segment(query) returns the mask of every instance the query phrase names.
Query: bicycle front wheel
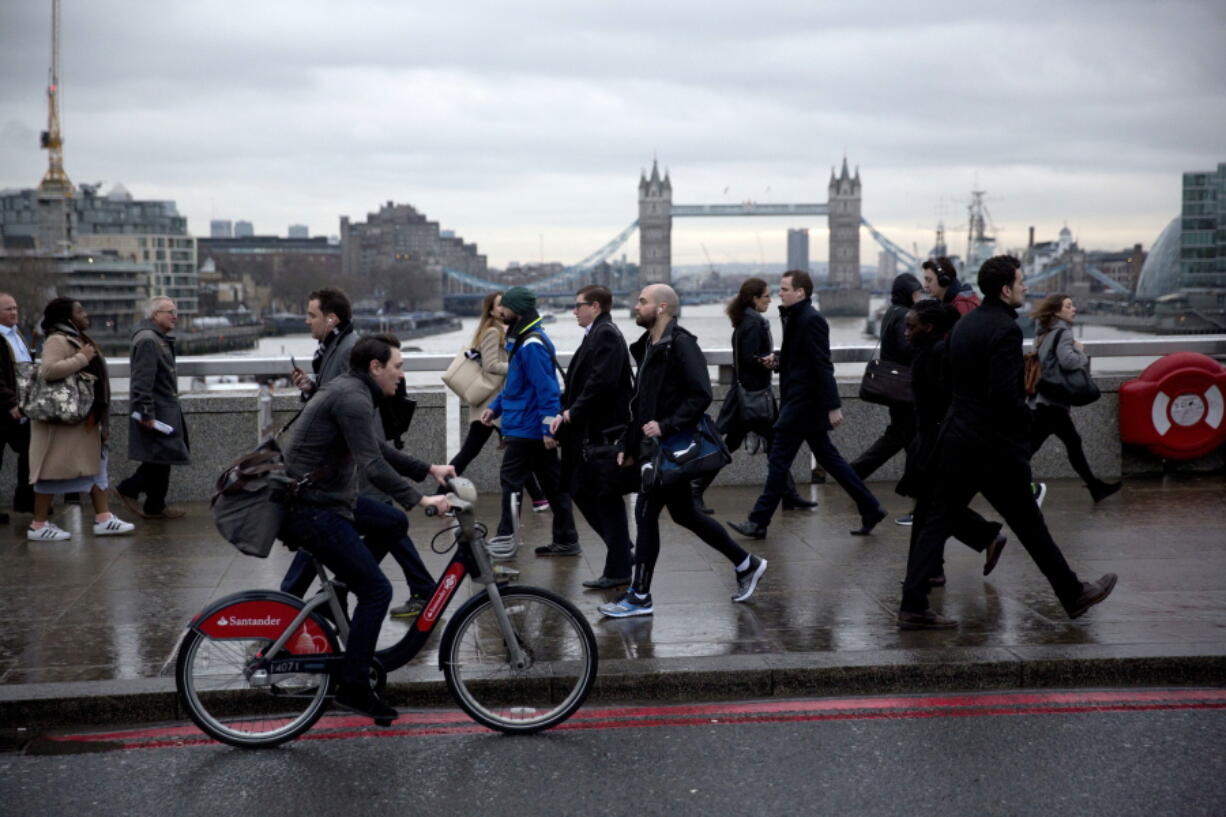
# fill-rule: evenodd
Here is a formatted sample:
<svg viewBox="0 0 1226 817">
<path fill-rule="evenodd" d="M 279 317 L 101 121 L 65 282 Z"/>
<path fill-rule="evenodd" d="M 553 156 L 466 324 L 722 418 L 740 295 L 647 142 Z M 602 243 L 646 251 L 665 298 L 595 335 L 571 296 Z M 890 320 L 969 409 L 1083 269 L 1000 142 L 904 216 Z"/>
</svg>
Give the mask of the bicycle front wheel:
<svg viewBox="0 0 1226 817">
<path fill-rule="evenodd" d="M 244 748 L 273 746 L 292 739 L 308 730 L 319 719 L 325 708 L 332 679 L 327 673 L 272 674 L 264 684 L 254 684 L 246 671 L 253 658 L 272 643 L 266 639 L 216 639 L 191 629 L 180 646 L 176 666 L 176 685 L 181 703 L 191 718 L 201 730 L 218 741 Z M 320 625 L 329 643 L 321 652 L 338 652 L 329 627 Z"/>
<path fill-rule="evenodd" d="M 484 726 L 507 733 L 524 734 L 545 730 L 565 721 L 584 703 L 596 677 L 598 657 L 594 635 L 587 621 L 569 601 L 541 588 L 512 586 L 498 589 L 524 662 L 515 666 L 489 597 L 485 593 L 474 597 L 459 610 L 446 629 L 439 649 L 448 688 L 464 711 Z"/>
</svg>

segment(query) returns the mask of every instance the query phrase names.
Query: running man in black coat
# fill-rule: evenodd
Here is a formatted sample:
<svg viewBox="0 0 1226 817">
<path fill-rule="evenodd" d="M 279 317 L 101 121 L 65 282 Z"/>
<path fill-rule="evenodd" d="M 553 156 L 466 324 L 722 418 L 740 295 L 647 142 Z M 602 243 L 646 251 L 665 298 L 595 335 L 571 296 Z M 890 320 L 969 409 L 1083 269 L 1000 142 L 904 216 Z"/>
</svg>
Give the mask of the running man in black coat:
<svg viewBox="0 0 1226 817">
<path fill-rule="evenodd" d="M 1015 319 L 1026 292 L 1020 261 L 1010 256 L 998 256 L 985 261 L 977 278 L 984 303 L 968 313 L 955 325 L 948 342 L 949 369 L 952 386 L 952 402 L 934 454 L 938 478 L 930 511 L 911 547 L 898 620 L 900 629 L 951 629 L 958 624 L 928 608 L 929 578 L 939 573 L 943 546 L 974 495 L 979 492 L 1001 515 L 1048 580 L 1069 617 L 1075 619 L 1108 596 L 1118 577 L 1110 572 L 1094 583 L 1083 582 L 1068 565 L 1048 530 L 1031 492 L 1029 417 L 1023 382 L 1022 332 Z"/>
<path fill-rule="evenodd" d="M 863 524 L 852 535 L 868 535 L 887 513 L 829 439 L 829 431 L 843 422 L 843 417 L 830 352 L 828 323 L 811 303 L 812 281 L 807 272 L 794 270 L 784 273 L 780 285 L 781 314 L 784 323 L 782 344 L 777 363 L 780 375 L 781 408 L 773 429 L 766 484 L 746 522 L 729 522 L 729 527 L 750 538 L 764 539 L 774 512 L 787 490 L 787 475 L 802 442 L 807 442 L 820 466 L 841 485 L 856 503 Z"/>
<path fill-rule="evenodd" d="M 573 307 L 577 323 L 585 330 L 584 338 L 567 367 L 561 413 L 552 423 L 551 432 L 561 443 L 563 487 L 571 493 L 575 504 L 608 548 L 602 576 L 582 582 L 586 588 L 607 589 L 631 583 L 631 544 L 616 455 L 630 420 L 630 401 L 633 395 L 633 375 L 626 341 L 611 318 L 612 294 L 606 287 L 591 285 L 578 290 Z"/>
</svg>

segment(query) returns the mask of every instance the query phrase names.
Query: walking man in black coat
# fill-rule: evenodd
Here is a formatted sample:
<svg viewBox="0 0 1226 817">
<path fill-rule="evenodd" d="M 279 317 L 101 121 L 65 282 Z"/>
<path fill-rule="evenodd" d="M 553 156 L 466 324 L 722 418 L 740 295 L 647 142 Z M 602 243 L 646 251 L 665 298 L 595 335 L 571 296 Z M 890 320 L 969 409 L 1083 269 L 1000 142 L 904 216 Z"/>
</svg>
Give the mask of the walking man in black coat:
<svg viewBox="0 0 1226 817">
<path fill-rule="evenodd" d="M 807 271 L 794 270 L 784 273 L 780 285 L 781 315 L 783 319 L 783 342 L 778 356 L 781 402 L 779 416 L 773 428 L 766 484 L 746 522 L 728 522 L 729 526 L 746 537 L 764 539 L 774 512 L 787 491 L 787 476 L 800 445 L 806 441 L 821 467 L 842 486 L 857 505 L 863 524 L 851 534 L 866 535 L 887 515 L 884 509 L 829 439 L 829 431 L 841 424 L 843 417 L 830 352 L 828 323 L 811 303 L 812 281 Z"/>
<path fill-rule="evenodd" d="M 636 323 L 648 330 L 629 349 L 638 366 L 638 382 L 631 405 L 632 418 L 618 462 L 649 462 L 658 450 L 660 439 L 696 427 L 713 398 L 705 359 L 694 335 L 676 323 L 679 300 L 675 291 L 667 284 L 653 284 L 643 288 L 635 307 Z M 666 507 L 675 522 L 696 535 L 727 558 L 734 568 L 737 588 L 731 599 L 737 603 L 749 600 L 767 566 L 767 560 L 751 555 L 733 541 L 717 522 L 699 510 L 688 482 L 656 487 L 641 496 L 633 577 L 630 589 L 619 600 L 598 607 L 600 614 L 615 618 L 650 615 L 654 612 L 650 588 L 660 548 L 659 516 Z"/>
<path fill-rule="evenodd" d="M 948 343 L 949 370 L 952 383 L 952 402 L 934 455 L 938 477 L 930 515 L 926 516 L 910 550 L 898 620 L 899 629 L 952 629 L 958 624 L 928 608 L 929 578 L 939 572 L 943 545 L 974 495 L 980 492 L 1008 524 L 1047 579 L 1070 618 L 1077 618 L 1110 594 L 1118 577 L 1110 572 L 1094 583 L 1083 582 L 1068 565 L 1049 532 L 1031 492 L 1029 417 L 1023 379 L 1022 333 L 1016 319 L 1026 291 L 1020 261 L 1010 256 L 995 256 L 984 263 L 977 276 L 983 295 L 982 305 L 967 313 L 953 328 Z"/>
<path fill-rule="evenodd" d="M 561 444 L 563 487 L 570 492 L 577 507 L 607 547 L 607 557 L 600 577 L 582 582 L 585 587 L 605 590 L 631 583 L 631 544 L 617 461 L 618 443 L 630 421 L 630 400 L 633 394 L 633 376 L 626 341 L 611 318 L 612 294 L 606 287 L 591 285 L 578 290 L 573 307 L 577 323 L 586 332 L 566 371 L 561 414 L 554 420 L 550 431 Z"/>
</svg>

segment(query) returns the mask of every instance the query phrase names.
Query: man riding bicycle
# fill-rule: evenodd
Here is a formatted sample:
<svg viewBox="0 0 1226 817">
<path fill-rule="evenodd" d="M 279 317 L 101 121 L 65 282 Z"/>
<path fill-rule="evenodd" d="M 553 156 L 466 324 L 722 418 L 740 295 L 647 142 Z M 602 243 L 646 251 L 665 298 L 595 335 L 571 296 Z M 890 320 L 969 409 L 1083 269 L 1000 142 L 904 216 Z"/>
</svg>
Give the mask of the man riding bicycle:
<svg viewBox="0 0 1226 817">
<path fill-rule="evenodd" d="M 287 509 L 281 537 L 284 542 L 307 548 L 357 596 L 336 704 L 387 726 L 398 713 L 379 698 L 370 685 L 370 668 L 381 626 L 392 598 L 391 585 L 378 566 L 378 557 L 363 542 L 357 475 L 359 469 L 368 481 L 408 510 L 415 505 L 445 513 L 450 507 L 444 496 L 422 495 L 406 477 L 419 481 L 431 476 L 440 483 L 456 474 L 452 465 L 430 465 L 396 449 L 375 435 L 373 417 L 382 398 L 393 395 L 402 379 L 400 341 L 392 335 L 380 334 L 361 338 L 350 353 L 348 373 L 337 377 L 316 393 L 297 420 L 284 453 L 288 473 L 296 479 L 313 476 L 298 493 L 296 503 Z"/>
</svg>

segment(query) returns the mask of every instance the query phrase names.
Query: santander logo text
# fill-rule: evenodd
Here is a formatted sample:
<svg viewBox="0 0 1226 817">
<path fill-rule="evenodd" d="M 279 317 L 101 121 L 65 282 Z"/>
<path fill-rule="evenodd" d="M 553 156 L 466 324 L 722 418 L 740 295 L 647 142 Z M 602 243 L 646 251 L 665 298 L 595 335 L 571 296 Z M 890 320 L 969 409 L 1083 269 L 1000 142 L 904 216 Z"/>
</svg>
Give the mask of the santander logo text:
<svg viewBox="0 0 1226 817">
<path fill-rule="evenodd" d="M 219 626 L 279 626 L 282 620 L 280 617 L 276 617 L 269 615 L 256 618 L 242 618 L 232 615 L 228 617 L 223 615 L 215 622 Z"/>
</svg>

